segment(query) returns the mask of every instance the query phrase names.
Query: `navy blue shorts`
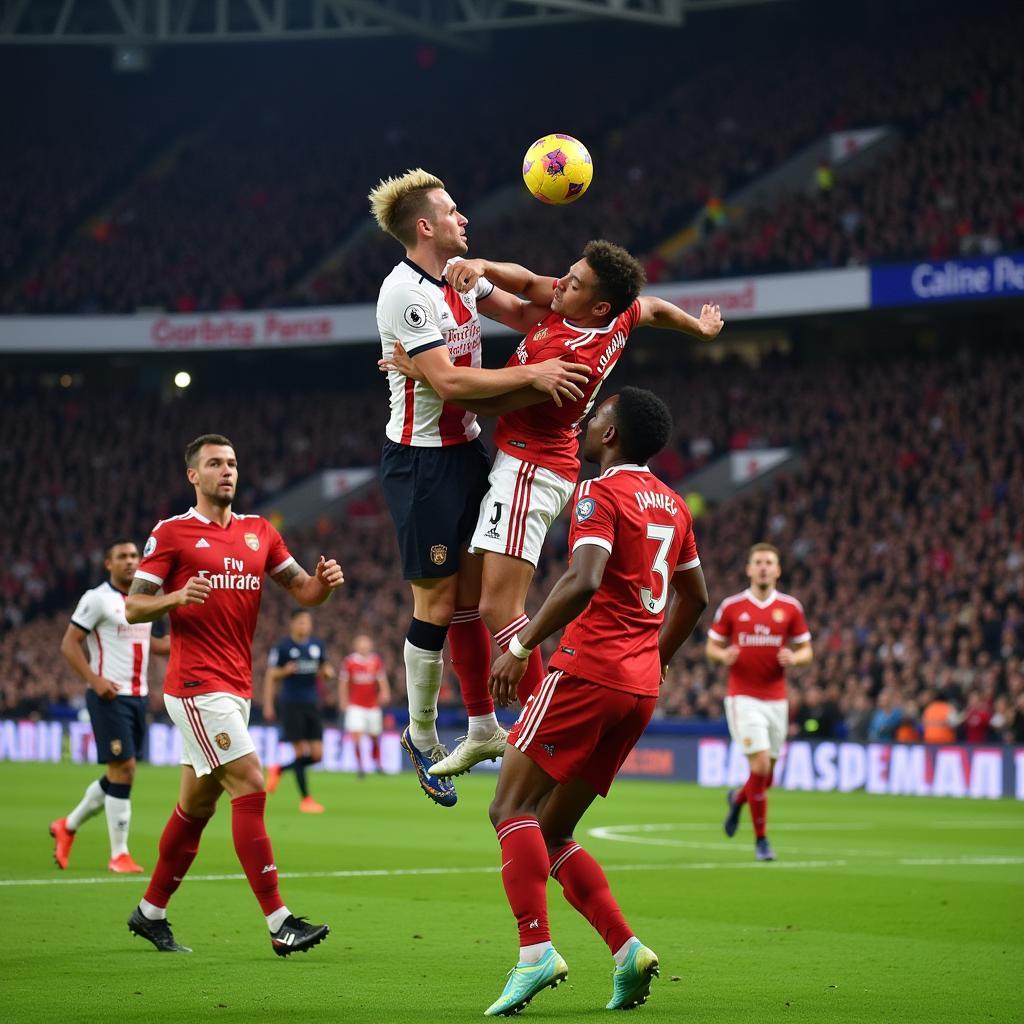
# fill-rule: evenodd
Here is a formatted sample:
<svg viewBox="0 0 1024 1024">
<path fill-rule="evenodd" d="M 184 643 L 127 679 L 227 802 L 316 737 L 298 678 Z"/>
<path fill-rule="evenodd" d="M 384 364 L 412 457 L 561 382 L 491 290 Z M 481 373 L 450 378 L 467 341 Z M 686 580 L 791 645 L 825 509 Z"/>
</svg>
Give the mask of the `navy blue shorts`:
<svg viewBox="0 0 1024 1024">
<path fill-rule="evenodd" d="M 142 757 L 146 735 L 146 697 L 120 696 L 108 701 L 100 699 L 91 688 L 86 691 L 86 704 L 92 726 L 97 752 L 97 762 L 102 764 L 114 760 L 124 760 Z"/>
<path fill-rule="evenodd" d="M 306 702 L 282 701 L 279 705 L 279 715 L 282 731 L 282 737 L 285 741 L 293 744 L 300 741 L 308 741 L 321 740 L 323 735 L 322 719 L 317 704 Z"/>
<path fill-rule="evenodd" d="M 382 487 L 397 533 L 404 580 L 450 577 L 458 572 L 460 549 L 467 544 L 476 525 L 481 501 L 487 492 L 490 461 L 486 447 L 478 439 L 464 444 L 433 448 L 404 445 L 387 440 L 383 447 L 380 470 Z"/>
</svg>

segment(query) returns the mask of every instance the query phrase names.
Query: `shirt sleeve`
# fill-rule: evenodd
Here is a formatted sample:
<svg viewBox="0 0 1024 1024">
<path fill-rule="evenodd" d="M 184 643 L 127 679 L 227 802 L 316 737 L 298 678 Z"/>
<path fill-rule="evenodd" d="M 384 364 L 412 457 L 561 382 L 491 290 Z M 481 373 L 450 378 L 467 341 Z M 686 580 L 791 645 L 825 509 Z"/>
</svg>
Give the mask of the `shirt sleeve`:
<svg viewBox="0 0 1024 1024">
<path fill-rule="evenodd" d="M 798 644 L 802 644 L 811 640 L 811 634 L 805 616 L 802 605 L 796 603 L 794 613 L 790 620 L 789 627 L 790 636 L 794 643 Z"/>
<path fill-rule="evenodd" d="M 718 642 L 723 643 L 728 643 L 732 633 L 732 629 L 731 618 L 728 611 L 724 605 L 720 605 L 716 612 L 711 626 L 708 630 L 708 636 Z"/>
<path fill-rule="evenodd" d="M 88 633 L 94 629 L 102 617 L 101 603 L 93 592 L 89 591 L 82 595 L 71 618 L 71 623 Z"/>
<path fill-rule="evenodd" d="M 380 309 L 380 326 L 382 331 L 401 343 L 410 356 L 444 344 L 443 336 L 436 318 L 435 310 L 428 294 L 422 287 L 412 283 L 405 283 L 391 288 L 382 299 Z"/>
<path fill-rule="evenodd" d="M 274 576 L 295 562 L 283 539 L 273 524 L 267 522 L 269 546 L 267 561 L 267 575 Z"/>
<path fill-rule="evenodd" d="M 613 502 L 605 495 L 596 494 L 584 484 L 578 492 L 575 506 L 573 512 L 569 538 L 570 554 L 574 552 L 578 547 L 589 544 L 604 548 L 610 554 L 613 550 L 617 519 L 617 510 Z"/>
<path fill-rule="evenodd" d="M 641 308 L 639 299 L 636 299 L 619 317 L 619 326 L 628 333 L 632 332 L 636 327 L 639 321 L 641 314 Z"/>
<path fill-rule="evenodd" d="M 136 571 L 135 578 L 149 582 L 158 586 L 162 586 L 175 567 L 178 557 L 178 546 L 172 531 L 163 524 L 157 524 L 144 545 L 143 556 Z"/>
<path fill-rule="evenodd" d="M 689 570 L 700 565 L 696 541 L 691 517 L 686 517 L 685 531 L 679 553 L 676 571 Z"/>
</svg>

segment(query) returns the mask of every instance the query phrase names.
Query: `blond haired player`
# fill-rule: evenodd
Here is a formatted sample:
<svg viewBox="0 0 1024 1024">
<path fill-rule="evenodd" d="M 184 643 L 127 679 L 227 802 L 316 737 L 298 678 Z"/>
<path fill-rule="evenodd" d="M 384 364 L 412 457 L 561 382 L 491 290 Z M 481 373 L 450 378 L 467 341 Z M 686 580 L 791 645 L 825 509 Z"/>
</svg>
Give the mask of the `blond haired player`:
<svg viewBox="0 0 1024 1024">
<path fill-rule="evenodd" d="M 479 311 L 523 332 L 545 312 L 477 278 L 473 287 L 460 295 L 444 268 L 467 251 L 466 220 L 438 177 L 419 169 L 380 182 L 368 196 L 375 222 L 404 248 L 404 257 L 384 279 L 376 307 L 384 360 L 391 360 L 398 346 L 415 362 L 419 380 L 389 370 L 390 414 L 381 460 L 381 483 L 398 536 L 403 574 L 412 589 L 413 613 L 404 648 L 410 724 L 401 737 L 425 794 L 442 806 L 453 806 L 457 798 L 452 782 L 431 775 L 432 765 L 447 754 L 436 733 L 437 699 L 443 672 L 442 648 L 447 637 L 469 717 L 469 734 L 493 757 L 503 752 L 506 734 L 498 725 L 487 686 L 491 640 L 478 612 L 480 560 L 468 558 L 466 549 L 487 484 L 489 460 L 476 418 L 465 404 L 522 389 L 557 402 L 580 399 L 588 368 L 559 358 L 493 370 L 482 369 Z"/>
<path fill-rule="evenodd" d="M 735 835 L 744 803 L 750 807 L 755 834 L 755 857 L 762 861 L 774 860 L 774 853 L 766 835 L 767 793 L 788 728 L 788 703 L 786 697 L 785 669 L 809 664 L 813 656 L 810 633 L 800 601 L 775 589 L 781 574 L 779 552 L 773 545 L 758 542 L 749 549 L 746 567 L 750 588 L 723 600 L 708 631 L 706 654 L 709 661 L 729 667 L 728 690 L 725 705 L 730 734 L 748 758 L 751 773 L 742 789 L 728 792 L 729 812 L 723 826 L 728 837 Z"/>
</svg>

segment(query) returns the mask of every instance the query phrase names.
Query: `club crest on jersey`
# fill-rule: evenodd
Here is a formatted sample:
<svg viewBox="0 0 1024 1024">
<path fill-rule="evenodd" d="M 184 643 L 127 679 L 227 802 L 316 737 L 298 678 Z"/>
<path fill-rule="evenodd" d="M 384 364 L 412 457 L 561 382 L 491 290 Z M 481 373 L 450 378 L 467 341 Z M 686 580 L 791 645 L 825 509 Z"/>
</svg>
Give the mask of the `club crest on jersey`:
<svg viewBox="0 0 1024 1024">
<path fill-rule="evenodd" d="M 778 623 L 782 623 L 785 619 L 785 613 L 781 608 L 776 608 L 772 613 L 772 620 Z"/>
<path fill-rule="evenodd" d="M 250 549 L 254 551 L 258 551 L 260 547 L 259 537 L 253 533 L 245 533 L 244 538 L 245 542 Z"/>
<path fill-rule="evenodd" d="M 231 745 L 231 739 L 228 733 L 224 732 L 221 732 L 215 735 L 214 739 L 220 749 L 227 751 Z"/>
<path fill-rule="evenodd" d="M 447 561 L 448 550 L 447 545 L 439 544 L 430 547 L 430 556 L 433 563 L 439 566 L 443 565 Z"/>
<path fill-rule="evenodd" d="M 548 336 L 549 332 L 549 328 L 545 327 L 538 331 L 533 335 L 533 340 L 537 341 L 542 340 Z"/>
<path fill-rule="evenodd" d="M 423 328 L 427 322 L 427 311 L 422 305 L 416 304 L 410 304 L 404 311 L 403 318 L 407 325 L 415 329 Z"/>
<path fill-rule="evenodd" d="M 156 537 L 151 535 L 147 540 L 143 552 L 143 557 L 148 557 L 156 550 L 157 544 Z"/>
<path fill-rule="evenodd" d="M 592 498 L 586 497 L 578 500 L 575 511 L 575 516 L 577 523 L 583 523 L 593 515 L 596 509 L 596 503 Z"/>
<path fill-rule="evenodd" d="M 122 741 L 117 738 L 110 741 L 110 752 L 112 756 L 117 757 L 120 755 L 123 749 Z"/>
</svg>

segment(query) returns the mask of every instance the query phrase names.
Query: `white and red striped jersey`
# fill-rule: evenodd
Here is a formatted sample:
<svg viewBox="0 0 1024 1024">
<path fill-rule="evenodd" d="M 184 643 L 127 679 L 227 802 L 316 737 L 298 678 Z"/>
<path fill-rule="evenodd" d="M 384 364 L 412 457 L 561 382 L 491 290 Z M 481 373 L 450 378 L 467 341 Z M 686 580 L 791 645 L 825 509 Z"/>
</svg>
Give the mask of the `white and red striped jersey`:
<svg viewBox="0 0 1024 1024">
<path fill-rule="evenodd" d="M 86 640 L 90 668 L 98 675 L 115 683 L 119 696 L 145 696 L 149 693 L 147 679 L 152 623 L 128 624 L 125 617 L 125 595 L 107 581 L 83 594 L 71 618 L 73 624 L 87 633 Z"/>
<path fill-rule="evenodd" d="M 396 342 L 400 342 L 410 357 L 446 343 L 452 365 L 480 368 L 481 363 L 481 329 L 476 303 L 490 295 L 494 286 L 482 277 L 470 292 L 461 295 L 445 281 L 433 277 L 405 258 L 393 269 L 381 286 L 376 312 L 384 359 L 391 359 Z M 464 443 L 474 439 L 481 433 L 476 415 L 442 400 L 428 384 L 409 380 L 395 370 L 388 373 L 391 415 L 386 430 L 387 437 L 393 442 L 412 446 L 439 447 Z"/>
</svg>

